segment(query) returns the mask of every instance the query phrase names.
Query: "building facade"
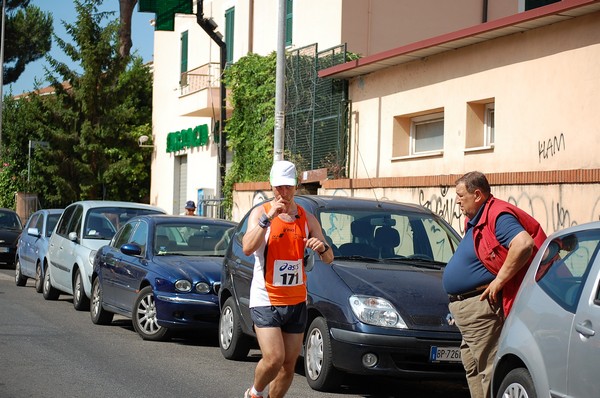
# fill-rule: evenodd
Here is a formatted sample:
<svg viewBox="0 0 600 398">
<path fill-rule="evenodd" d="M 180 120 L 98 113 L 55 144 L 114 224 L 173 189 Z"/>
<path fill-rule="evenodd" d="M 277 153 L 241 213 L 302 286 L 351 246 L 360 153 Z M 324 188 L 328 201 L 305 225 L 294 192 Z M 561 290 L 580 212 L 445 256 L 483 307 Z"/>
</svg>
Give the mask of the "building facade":
<svg viewBox="0 0 600 398">
<path fill-rule="evenodd" d="M 289 50 L 315 43 L 322 49 L 346 43 L 349 51 L 362 55 L 361 59 L 320 71 L 321 78 L 348 80 L 351 105 L 350 137 L 345 178 L 320 180 L 319 194 L 358 196 L 418 203 L 442 215 L 461 232 L 464 221 L 455 203 L 454 180 L 469 170 L 480 170 L 489 175 L 494 195 L 517 204 L 539 220 L 547 232 L 600 218 L 600 168 L 595 153 L 600 75 L 596 67 L 600 58 L 600 1 L 585 0 L 542 1 L 462 0 L 456 2 L 384 0 L 287 1 L 286 45 Z M 173 32 L 155 32 L 153 146 L 151 202 L 177 214 L 187 201 L 219 196 L 219 161 L 218 124 L 220 111 L 219 48 L 198 24 L 196 15 L 177 15 Z M 266 55 L 276 49 L 278 0 L 244 1 L 216 0 L 203 2 L 203 16 L 213 19 L 227 44 L 227 62 L 234 62 L 250 52 Z M 235 184 L 233 219 L 239 220 L 256 201 L 271 196 L 268 182 Z"/>
</svg>

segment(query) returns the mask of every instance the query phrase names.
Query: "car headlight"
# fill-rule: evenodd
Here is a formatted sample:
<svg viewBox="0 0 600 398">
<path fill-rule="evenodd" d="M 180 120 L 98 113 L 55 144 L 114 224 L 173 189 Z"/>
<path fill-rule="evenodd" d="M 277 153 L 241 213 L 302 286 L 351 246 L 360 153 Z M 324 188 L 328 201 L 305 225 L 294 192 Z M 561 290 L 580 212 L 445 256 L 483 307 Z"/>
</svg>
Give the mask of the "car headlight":
<svg viewBox="0 0 600 398">
<path fill-rule="evenodd" d="M 190 281 L 186 280 L 177 280 L 175 283 L 175 289 L 180 292 L 190 292 L 192 288 L 192 285 Z"/>
<path fill-rule="evenodd" d="M 97 250 L 91 250 L 89 254 L 89 263 L 93 265 L 95 256 L 97 252 Z"/>
<path fill-rule="evenodd" d="M 407 329 L 408 327 L 400 315 L 388 300 L 378 297 L 358 295 L 354 295 L 349 298 L 350 305 L 354 313 L 360 321 L 371 325 Z"/>
<path fill-rule="evenodd" d="M 210 290 L 210 286 L 208 283 L 204 282 L 200 282 L 196 284 L 196 291 L 203 294 L 208 293 Z"/>
</svg>

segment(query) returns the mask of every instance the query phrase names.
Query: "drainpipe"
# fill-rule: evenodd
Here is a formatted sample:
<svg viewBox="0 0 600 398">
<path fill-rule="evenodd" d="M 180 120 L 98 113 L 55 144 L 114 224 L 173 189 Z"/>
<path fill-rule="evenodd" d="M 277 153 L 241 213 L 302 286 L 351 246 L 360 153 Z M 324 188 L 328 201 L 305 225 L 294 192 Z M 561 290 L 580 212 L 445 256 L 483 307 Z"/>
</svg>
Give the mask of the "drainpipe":
<svg viewBox="0 0 600 398">
<path fill-rule="evenodd" d="M 225 69 L 227 56 L 226 45 L 221 34 L 216 32 L 217 24 L 211 19 L 204 18 L 203 9 L 203 0 L 198 0 L 197 22 L 202 28 L 220 48 L 220 71 L 221 75 L 220 84 L 221 107 L 219 129 L 219 161 L 220 177 L 217 192 L 217 197 L 222 197 L 222 192 L 224 184 L 226 167 L 226 135 L 225 131 L 226 113 L 226 88 L 222 77 Z"/>
<path fill-rule="evenodd" d="M 486 23 L 488 20 L 488 1 L 490 0 L 483 0 L 483 10 L 482 19 L 482 23 Z"/>
</svg>

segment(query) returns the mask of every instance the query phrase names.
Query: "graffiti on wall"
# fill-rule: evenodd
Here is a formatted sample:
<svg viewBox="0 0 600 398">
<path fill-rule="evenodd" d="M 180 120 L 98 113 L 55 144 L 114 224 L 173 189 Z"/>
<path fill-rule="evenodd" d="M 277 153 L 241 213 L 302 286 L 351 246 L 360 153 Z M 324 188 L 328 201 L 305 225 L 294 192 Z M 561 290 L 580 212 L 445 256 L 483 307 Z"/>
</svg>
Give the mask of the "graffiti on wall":
<svg viewBox="0 0 600 398">
<path fill-rule="evenodd" d="M 538 141 L 539 162 L 541 163 L 543 159 L 547 159 L 554 156 L 558 151 L 566 149 L 565 138 L 562 132 L 559 137 L 555 136 L 547 140 L 542 141 Z"/>
<path fill-rule="evenodd" d="M 600 197 L 593 188 L 580 194 L 577 189 L 577 201 L 568 199 L 568 195 L 553 190 L 530 193 L 517 187 L 504 187 L 502 193 L 497 196 L 522 209 L 538 220 L 547 234 L 549 234 L 564 228 L 592 221 L 600 221 Z M 456 201 L 454 187 L 439 187 L 437 188 L 421 188 L 417 190 L 410 190 L 410 197 L 403 196 L 401 200 L 394 197 L 381 197 L 382 200 L 400 201 L 405 201 L 416 203 L 430 210 L 441 217 L 454 227 L 460 234 L 464 234 L 464 218 Z M 238 221 L 254 205 L 264 200 L 272 198 L 272 193 L 268 191 L 255 191 L 245 199 L 249 203 L 239 204 L 237 210 L 239 214 Z M 350 190 L 338 189 L 327 193 L 334 196 L 361 196 Z"/>
</svg>

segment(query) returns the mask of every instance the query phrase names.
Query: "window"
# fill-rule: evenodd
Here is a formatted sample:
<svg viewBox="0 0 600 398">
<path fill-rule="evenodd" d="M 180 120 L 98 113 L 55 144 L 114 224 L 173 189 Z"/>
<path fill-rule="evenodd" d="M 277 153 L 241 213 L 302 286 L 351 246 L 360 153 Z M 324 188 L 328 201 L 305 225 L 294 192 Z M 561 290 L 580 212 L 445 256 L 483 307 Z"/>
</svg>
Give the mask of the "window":
<svg viewBox="0 0 600 398">
<path fill-rule="evenodd" d="M 235 12 L 235 8 L 233 7 L 226 10 L 225 15 L 225 32 L 226 54 L 226 64 L 231 64 L 233 61 L 234 37 Z"/>
<path fill-rule="evenodd" d="M 494 111 L 495 113 L 494 107 L 494 103 L 486 104 L 485 109 L 484 135 L 484 146 L 493 146 L 494 142 Z"/>
<path fill-rule="evenodd" d="M 181 78 L 180 81 L 180 85 L 183 86 L 187 85 L 188 58 L 188 31 L 184 31 L 181 35 L 181 61 L 180 74 Z"/>
<path fill-rule="evenodd" d="M 494 149 L 495 141 L 495 105 L 494 98 L 487 99 L 469 102 L 467 104 L 466 134 L 465 143 L 465 149 L 468 151 L 477 151 Z"/>
<path fill-rule="evenodd" d="M 561 0 L 525 0 L 524 10 L 526 11 L 529 10 L 537 8 L 560 1 Z"/>
<path fill-rule="evenodd" d="M 437 113 L 413 118 L 411 124 L 411 132 L 410 136 L 411 144 L 411 150 L 410 152 L 412 155 L 435 151 L 441 151 L 443 148 L 443 142 L 444 124 L 443 113 Z"/>
<path fill-rule="evenodd" d="M 293 22 L 293 0 L 286 0 L 286 10 L 285 33 L 285 46 L 292 46 Z"/>
<path fill-rule="evenodd" d="M 552 299 L 566 310 L 575 313 L 582 291 L 600 248 L 600 230 L 585 230 L 557 237 L 548 245 L 536 273 L 536 281 L 540 286 Z"/>
</svg>

